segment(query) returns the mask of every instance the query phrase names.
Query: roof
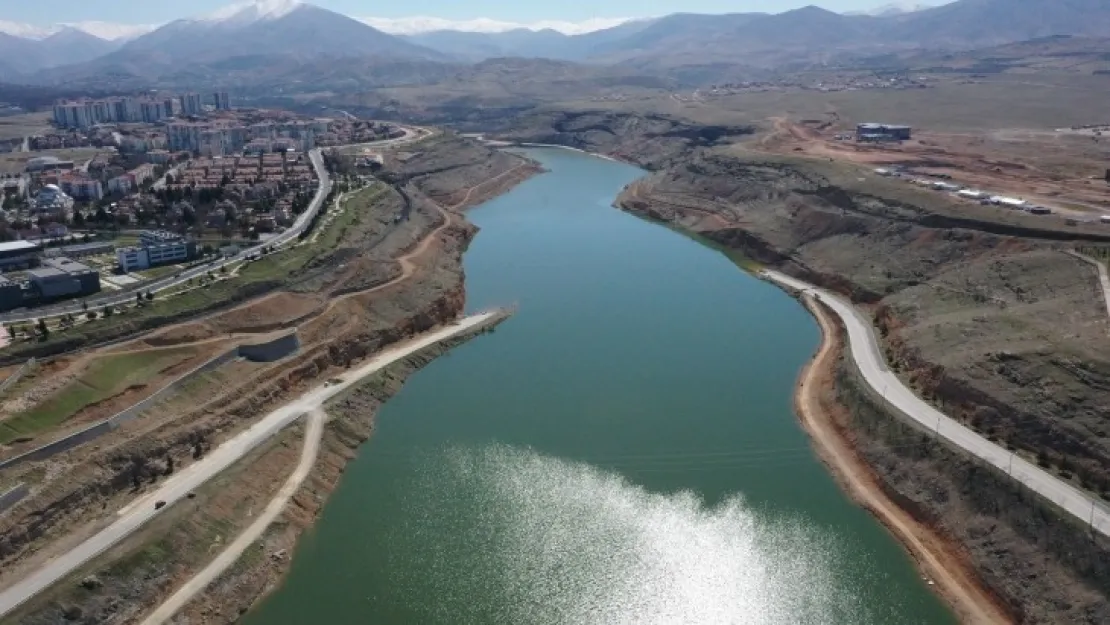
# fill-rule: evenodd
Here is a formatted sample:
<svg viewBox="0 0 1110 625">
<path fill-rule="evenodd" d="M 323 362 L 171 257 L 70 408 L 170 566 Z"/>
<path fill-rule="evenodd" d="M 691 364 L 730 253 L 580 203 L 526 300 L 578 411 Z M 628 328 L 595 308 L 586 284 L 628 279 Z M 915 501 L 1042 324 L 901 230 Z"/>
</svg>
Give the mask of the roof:
<svg viewBox="0 0 1110 625">
<path fill-rule="evenodd" d="M 12 241 L 10 242 L 0 242 L 0 253 L 7 252 L 27 251 L 38 250 L 39 246 L 33 243 L 26 241 Z"/>
<path fill-rule="evenodd" d="M 46 266 L 69 273 L 85 273 L 91 271 L 90 267 L 81 263 L 65 257 L 57 257 L 59 258 L 50 259 L 43 261 Z"/>
<path fill-rule="evenodd" d="M 70 275 L 68 273 L 58 269 L 50 267 L 43 267 L 41 268 L 31 269 L 27 271 L 27 274 L 33 278 L 43 279 L 67 276 Z"/>
</svg>

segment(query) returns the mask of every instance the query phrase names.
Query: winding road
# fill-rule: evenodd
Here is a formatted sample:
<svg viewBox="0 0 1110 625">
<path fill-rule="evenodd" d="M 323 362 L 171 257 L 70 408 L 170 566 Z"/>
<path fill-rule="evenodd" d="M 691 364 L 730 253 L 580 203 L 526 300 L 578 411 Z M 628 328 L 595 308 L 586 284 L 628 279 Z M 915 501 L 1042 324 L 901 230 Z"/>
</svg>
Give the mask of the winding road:
<svg viewBox="0 0 1110 625">
<path fill-rule="evenodd" d="M 241 433 L 225 442 L 205 457 L 173 475 L 152 492 L 137 499 L 119 511 L 117 520 L 107 527 L 64 554 L 51 560 L 36 571 L 0 592 L 0 617 L 4 616 L 53 584 L 128 537 L 153 518 L 226 469 L 265 441 L 304 415 L 320 410 L 327 401 L 357 384 L 364 378 L 424 348 L 477 327 L 494 319 L 499 313 L 495 311 L 469 316 L 455 323 L 386 349 L 355 370 L 344 373 L 339 383 L 326 383 L 306 393 L 296 400 L 273 411 Z M 165 501 L 167 505 L 156 510 L 155 503 Z"/>
<path fill-rule="evenodd" d="M 999 469 L 1098 532 L 1110 537 L 1110 508 L 1068 483 L 985 438 L 946 415 L 915 395 L 888 367 L 883 357 L 870 320 L 852 305 L 836 294 L 774 270 L 763 270 L 760 274 L 779 285 L 816 297 L 839 317 L 847 330 L 851 355 L 867 384 L 889 404 L 922 427 Z"/>
<path fill-rule="evenodd" d="M 320 210 L 332 188 L 332 182 L 324 165 L 321 149 L 314 149 L 308 154 L 319 181 L 317 191 L 307 209 L 299 215 L 293 225 L 278 235 L 253 247 L 244 249 L 235 255 L 192 267 L 172 276 L 136 285 L 139 289 L 156 293 L 185 283 L 189 280 L 230 264 L 242 261 L 266 247 L 280 248 L 296 240 L 309 225 L 316 214 Z M 66 314 L 81 314 L 84 310 L 81 301 L 75 300 L 67 303 L 0 314 L 0 324 L 18 322 L 57 317 Z M 85 303 L 91 308 L 129 303 L 135 299 L 135 289 L 123 292 L 111 293 L 85 299 Z M 428 135 L 423 129 L 405 128 L 405 136 L 362 145 L 384 147 L 419 140 Z"/>
</svg>

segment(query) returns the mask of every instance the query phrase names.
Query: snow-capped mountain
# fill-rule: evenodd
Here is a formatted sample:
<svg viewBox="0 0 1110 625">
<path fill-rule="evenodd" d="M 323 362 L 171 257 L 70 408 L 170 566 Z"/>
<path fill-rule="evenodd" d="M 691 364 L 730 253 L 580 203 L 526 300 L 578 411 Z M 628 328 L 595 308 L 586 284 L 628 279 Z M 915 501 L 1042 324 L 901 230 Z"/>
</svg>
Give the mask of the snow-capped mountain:
<svg viewBox="0 0 1110 625">
<path fill-rule="evenodd" d="M 0 20 L 0 33 L 15 37 L 37 41 L 43 40 L 67 28 L 75 29 L 106 41 L 126 41 L 156 29 L 158 25 L 130 24 L 122 24 L 99 21 L 91 21 L 59 23 L 47 26 L 38 26 L 8 21 Z"/>
<path fill-rule="evenodd" d="M 944 0 L 937 0 L 933 2 L 926 3 L 915 0 L 902 0 L 882 5 L 869 10 L 846 12 L 845 15 L 863 15 L 881 17 L 913 13 L 932 8 L 944 4 Z"/>
<path fill-rule="evenodd" d="M 282 19 L 306 4 L 297 0 L 256 0 L 229 5 L 209 14 L 196 18 L 195 21 L 234 26 L 246 26 L 261 21 Z"/>
<path fill-rule="evenodd" d="M 536 31 L 553 30 L 566 35 L 577 35 L 611 28 L 633 20 L 633 18 L 596 18 L 574 22 L 570 21 L 548 20 L 527 23 L 503 21 L 486 18 L 478 18 L 466 20 L 455 20 L 426 16 L 415 16 L 400 18 L 363 17 L 359 20 L 388 34 L 403 35 L 414 35 L 442 31 L 484 33 L 501 33 L 520 30 Z"/>
<path fill-rule="evenodd" d="M 261 0 L 232 5 L 214 13 L 193 18 L 176 20 L 127 42 L 117 50 L 92 62 L 91 66 L 102 68 L 115 66 L 143 72 L 198 63 L 217 63 L 238 57 L 254 63 L 274 65 L 278 56 L 303 60 L 322 57 L 360 57 L 414 59 L 443 59 L 443 55 L 425 47 L 391 36 L 354 19 L 314 5 L 288 0 Z"/>
</svg>

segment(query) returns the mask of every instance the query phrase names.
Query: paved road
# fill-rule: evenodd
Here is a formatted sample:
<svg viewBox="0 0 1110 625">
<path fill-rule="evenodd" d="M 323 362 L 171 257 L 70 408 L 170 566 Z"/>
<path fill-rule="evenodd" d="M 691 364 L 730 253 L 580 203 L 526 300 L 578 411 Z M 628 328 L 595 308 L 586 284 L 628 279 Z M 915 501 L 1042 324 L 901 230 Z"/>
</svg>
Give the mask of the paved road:
<svg viewBox="0 0 1110 625">
<path fill-rule="evenodd" d="M 1089 524 L 1102 534 L 1110 536 L 1110 509 L 1066 482 L 983 437 L 942 413 L 917 396 L 888 368 L 882 355 L 870 320 L 840 296 L 787 275 L 771 270 L 766 270 L 762 273 L 774 282 L 816 296 L 838 316 L 847 328 L 851 354 L 868 385 L 890 404 L 928 430 L 991 464 L 1058 506 L 1085 524 Z"/>
<path fill-rule="evenodd" d="M 121 510 L 115 522 L 63 555 L 52 560 L 33 573 L 0 592 L 0 618 L 7 614 L 56 582 L 126 538 L 169 506 L 182 499 L 303 415 L 320 409 L 326 401 L 349 388 L 365 377 L 417 351 L 491 320 L 498 313 L 488 312 L 465 318 L 455 323 L 385 350 L 357 369 L 343 374 L 341 383 L 321 385 L 292 402 L 270 413 L 243 432 L 224 443 L 201 460 L 178 472 L 161 484 L 157 490 L 136 500 Z M 156 501 L 165 501 L 168 505 L 160 510 L 155 509 Z"/>
<path fill-rule="evenodd" d="M 234 256 L 216 260 L 185 270 L 175 275 L 138 285 L 139 290 L 157 292 L 172 288 L 228 264 L 239 262 L 260 251 L 262 247 L 269 246 L 279 248 L 296 241 L 298 236 L 306 229 L 313 217 L 321 208 L 332 187 L 332 183 L 325 167 L 320 149 L 315 149 L 308 154 L 319 179 L 318 189 L 309 206 L 297 219 L 292 226 L 276 236 L 249 248 L 244 249 Z M 57 317 L 68 313 L 81 314 L 84 310 L 79 299 L 63 304 L 0 314 L 0 323 L 24 322 L 41 318 Z M 121 293 L 115 292 L 84 299 L 92 310 L 103 306 L 125 304 L 135 300 L 135 289 Z M 425 136 L 423 129 L 405 128 L 405 136 L 362 145 L 383 147 L 413 141 Z"/>
<path fill-rule="evenodd" d="M 316 460 L 322 436 L 326 415 L 320 408 L 309 413 L 302 452 L 298 465 L 277 494 L 267 505 L 261 514 L 240 534 L 207 566 L 184 585 L 145 619 L 141 625 L 159 625 L 170 618 L 236 562 L 242 554 L 258 540 L 283 511 L 309 474 Z"/>
</svg>

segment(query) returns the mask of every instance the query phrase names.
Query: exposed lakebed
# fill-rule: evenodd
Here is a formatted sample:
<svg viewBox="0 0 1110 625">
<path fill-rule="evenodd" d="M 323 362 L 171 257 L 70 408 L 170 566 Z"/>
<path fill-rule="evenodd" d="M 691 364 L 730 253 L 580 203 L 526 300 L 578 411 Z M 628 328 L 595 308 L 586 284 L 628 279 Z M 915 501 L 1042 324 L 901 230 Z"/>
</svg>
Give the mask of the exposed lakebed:
<svg viewBox="0 0 1110 625">
<path fill-rule="evenodd" d="M 818 327 L 802 306 L 779 290 L 744 273 L 718 251 L 609 207 L 622 187 L 643 174 L 633 167 L 561 150 L 529 150 L 549 171 L 467 214 L 482 230 L 465 256 L 469 308 L 519 303 L 519 312 L 494 332 L 464 345 L 418 372 L 378 416 L 376 433 L 351 464 L 316 527 L 302 538 L 283 586 L 243 620 L 251 625 L 336 624 L 671 624 L 675 623 L 944 624 L 955 620 L 921 580 L 908 556 L 878 523 L 844 496 L 813 454 L 792 410 L 792 390 L 799 371 L 819 343 Z"/>
</svg>

